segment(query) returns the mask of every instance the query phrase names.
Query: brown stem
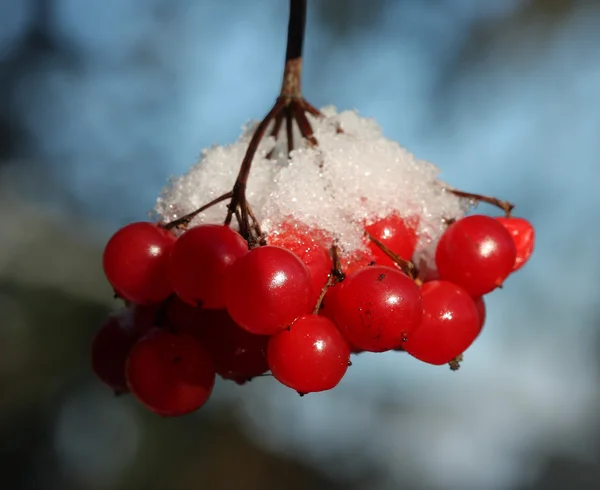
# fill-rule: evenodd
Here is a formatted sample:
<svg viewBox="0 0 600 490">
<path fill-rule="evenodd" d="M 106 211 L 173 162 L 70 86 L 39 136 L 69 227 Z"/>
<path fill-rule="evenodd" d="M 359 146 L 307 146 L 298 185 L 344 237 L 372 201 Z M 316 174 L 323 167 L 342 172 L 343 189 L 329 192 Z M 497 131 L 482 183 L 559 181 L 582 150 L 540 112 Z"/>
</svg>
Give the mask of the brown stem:
<svg viewBox="0 0 600 490">
<path fill-rule="evenodd" d="M 332 259 L 332 268 L 331 273 L 325 285 L 322 289 L 317 302 L 313 311 L 313 314 L 317 315 L 319 312 L 323 301 L 326 294 L 330 287 L 334 286 L 345 279 L 345 275 L 341 268 L 341 263 L 339 257 L 339 250 L 336 244 L 331 246 L 330 252 Z"/>
<path fill-rule="evenodd" d="M 377 245 L 403 272 L 413 280 L 416 280 L 418 276 L 418 271 L 416 267 L 412 262 L 401 257 L 390 250 L 387 246 L 367 232 L 365 232 L 365 236 L 371 241 Z"/>
<path fill-rule="evenodd" d="M 293 114 L 302 135 L 313 147 L 318 145 L 316 138 L 314 137 L 312 128 L 304 111 L 304 110 L 300 104 L 293 104 L 292 106 Z"/>
<path fill-rule="evenodd" d="M 448 364 L 451 370 L 453 371 L 457 371 L 460 367 L 460 363 L 463 362 L 464 358 L 463 354 L 462 354 L 451 360 Z"/>
<path fill-rule="evenodd" d="M 219 203 L 226 200 L 231 198 L 234 192 L 230 191 L 213 200 L 207 204 L 188 214 L 175 220 L 163 225 L 163 228 L 169 230 L 174 228 L 181 229 L 186 229 L 192 219 L 202 212 Z"/>
<path fill-rule="evenodd" d="M 286 107 L 285 111 L 286 127 L 286 131 L 288 147 L 288 155 L 291 153 L 294 147 L 293 131 L 293 127 L 292 108 L 291 110 L 292 103 Z"/>
<path fill-rule="evenodd" d="M 511 216 L 511 213 L 515 206 L 508 201 L 498 199 L 494 197 L 486 196 L 478 194 L 461 191 L 453 189 L 446 189 L 451 193 L 457 196 L 475 201 L 481 202 L 485 202 L 489 204 L 493 205 L 503 210 L 508 218 Z"/>
</svg>

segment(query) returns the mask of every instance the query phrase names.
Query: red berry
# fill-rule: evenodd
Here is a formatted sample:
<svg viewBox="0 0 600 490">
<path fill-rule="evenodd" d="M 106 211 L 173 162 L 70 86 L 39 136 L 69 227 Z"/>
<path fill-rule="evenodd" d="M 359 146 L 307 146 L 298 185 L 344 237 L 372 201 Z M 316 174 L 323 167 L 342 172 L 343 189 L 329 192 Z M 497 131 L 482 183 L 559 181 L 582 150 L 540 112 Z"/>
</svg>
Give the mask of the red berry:
<svg viewBox="0 0 600 490">
<path fill-rule="evenodd" d="M 151 329 L 154 321 L 153 311 L 154 307 L 143 307 L 135 306 L 123 311 L 118 315 L 109 317 L 96 334 L 92 343 L 92 368 L 99 379 L 118 393 L 125 393 L 129 391 L 125 377 L 125 364 L 130 351 L 137 340 Z"/>
<path fill-rule="evenodd" d="M 268 371 L 266 352 L 269 336 L 251 334 L 237 325 L 225 310 L 211 310 L 198 307 L 193 307 L 177 298 L 168 305 L 166 313 L 166 324 L 170 327 L 192 336 L 206 348 L 213 358 L 217 372 L 223 379 L 229 379 L 241 384 Z"/>
<path fill-rule="evenodd" d="M 422 305 L 419 291 L 415 283 L 407 276 L 398 270 L 385 266 L 371 266 L 359 270 L 348 276 L 338 287 L 332 306 L 335 323 L 348 341 L 356 347 L 373 352 L 382 352 L 401 346 L 404 339 L 408 337 L 419 327 L 422 313 Z"/>
<path fill-rule="evenodd" d="M 147 222 L 136 222 L 122 228 L 114 234 L 107 244 L 103 256 L 103 267 L 107 278 L 117 293 L 126 300 L 138 304 L 148 304 L 161 302 L 173 292 L 168 279 L 168 261 L 171 250 L 176 238 L 172 233 L 155 224 Z"/>
<path fill-rule="evenodd" d="M 316 304 L 321 292 L 327 281 L 332 269 L 332 261 L 326 244 L 329 242 L 324 233 L 319 230 L 315 230 L 300 222 L 294 221 L 285 221 L 279 232 L 269 237 L 268 240 L 269 245 L 278 246 L 286 249 L 297 255 L 306 266 L 309 272 L 311 278 L 313 290 L 312 299 L 312 303 Z"/>
<path fill-rule="evenodd" d="M 357 250 L 351 254 L 340 257 L 341 267 L 343 273 L 349 275 L 360 269 L 374 264 L 374 258 L 369 251 Z"/>
<path fill-rule="evenodd" d="M 411 260 L 417 244 L 417 227 L 420 219 L 413 217 L 405 220 L 398 215 L 394 213 L 373 223 L 365 227 L 365 230 L 374 238 L 381 242 L 389 249 L 397 255 L 406 260 Z M 394 261 L 373 242 L 369 240 L 369 248 L 374 259 L 380 265 L 384 265 L 395 266 Z"/>
<path fill-rule="evenodd" d="M 226 271 L 234 262 L 248 252 L 248 245 L 241 235 L 228 226 L 220 225 L 202 225 L 191 228 L 181 235 L 173 247 L 169 267 L 171 285 L 180 298 L 193 305 L 199 304 L 205 308 L 212 308 L 216 309 L 225 307 L 225 294 L 224 287 Z"/>
<path fill-rule="evenodd" d="M 312 298 L 312 285 L 308 269 L 297 256 L 284 248 L 272 246 L 262 246 L 254 249 L 236 261 L 229 269 L 226 282 L 226 303 L 228 312 L 236 323 L 251 333 L 259 335 L 271 335 L 285 328 L 302 315 L 310 312 L 314 306 L 311 302 Z"/>
<path fill-rule="evenodd" d="M 268 345 L 268 363 L 274 377 L 283 384 L 301 393 L 308 393 L 328 390 L 334 388 L 340 381 L 347 370 L 350 356 L 350 347 L 335 325 L 329 319 L 316 315 L 307 315 L 301 317 L 293 323 L 289 329 L 281 331 L 272 337 Z"/>
<path fill-rule="evenodd" d="M 481 320 L 473 299 L 461 287 L 446 281 L 433 281 L 422 285 L 421 292 L 423 307 L 423 316 L 421 325 L 408 339 L 403 346 L 408 353 L 419 360 L 432 364 L 441 365 L 449 362 L 461 354 L 468 348 L 478 335 L 481 329 Z"/>
<path fill-rule="evenodd" d="M 501 223 L 511 235 L 515 244 L 517 253 L 515 263 L 513 267 L 513 271 L 520 269 L 528 261 L 534 250 L 535 238 L 535 233 L 533 225 L 528 221 L 522 218 L 512 217 L 496 217 L 497 221 Z"/>
<path fill-rule="evenodd" d="M 186 414 L 200 408 L 208 399 L 212 391 L 215 379 L 215 369 L 213 360 L 205 349 L 191 336 L 184 334 L 176 334 L 160 329 L 154 329 L 136 343 L 130 353 L 126 369 L 128 384 L 133 394 L 149 409 L 163 416 L 173 416 Z"/>
<path fill-rule="evenodd" d="M 136 337 L 132 334 L 131 330 L 123 326 L 118 317 L 111 317 L 100 329 L 94 338 L 92 345 L 92 367 L 94 372 L 101 381 L 117 392 L 121 393 L 125 393 L 129 391 L 125 377 L 125 365 L 127 357 L 133 345 L 136 341 Z"/>
<path fill-rule="evenodd" d="M 157 325 L 157 320 L 160 310 L 162 307 L 163 303 L 156 303 L 158 304 L 146 305 L 134 305 L 129 308 L 131 312 L 131 319 L 133 332 L 136 337 L 140 338 L 146 334 L 153 327 Z"/>
<path fill-rule="evenodd" d="M 481 215 L 472 215 L 455 222 L 448 227 L 439 240 L 436 251 L 436 263 L 441 279 L 452 282 L 462 287 L 473 297 L 481 296 L 490 292 L 501 285 L 512 271 L 516 257 L 516 249 L 513 239 L 504 227 L 496 219 Z"/>
</svg>

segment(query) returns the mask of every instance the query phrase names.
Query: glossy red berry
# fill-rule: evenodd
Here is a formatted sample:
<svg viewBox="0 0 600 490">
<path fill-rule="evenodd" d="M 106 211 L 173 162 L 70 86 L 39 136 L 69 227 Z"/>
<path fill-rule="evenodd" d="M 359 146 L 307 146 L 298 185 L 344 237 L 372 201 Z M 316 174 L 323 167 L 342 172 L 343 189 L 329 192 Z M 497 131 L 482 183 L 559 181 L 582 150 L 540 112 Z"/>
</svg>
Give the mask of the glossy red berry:
<svg viewBox="0 0 600 490">
<path fill-rule="evenodd" d="M 325 317 L 314 315 L 307 315 L 301 317 L 293 323 L 289 329 L 281 331 L 272 337 L 268 345 L 268 361 L 272 374 L 279 382 L 301 393 L 319 392 L 334 388 L 340 381 L 347 371 L 350 355 L 350 347 L 335 325 Z"/>
<path fill-rule="evenodd" d="M 268 371 L 266 353 L 269 336 L 251 334 L 237 325 L 225 310 L 214 310 L 191 306 L 177 298 L 168 305 L 166 313 L 166 323 L 170 327 L 194 337 L 211 355 L 215 363 L 216 371 L 222 378 L 232 380 L 241 384 Z"/>
<path fill-rule="evenodd" d="M 535 233 L 533 225 L 528 221 L 523 218 L 513 217 L 496 217 L 497 221 L 501 223 L 511 235 L 515 244 L 517 253 L 515 263 L 513 267 L 513 271 L 520 269 L 529 259 L 533 252 L 535 243 Z"/>
<path fill-rule="evenodd" d="M 365 227 L 365 230 L 374 238 L 381 242 L 389 249 L 397 255 L 406 260 L 411 260 L 417 244 L 417 230 L 419 219 L 415 217 L 404 219 L 397 214 L 393 213 Z M 377 264 L 382 265 L 395 266 L 394 261 L 375 243 L 370 240 L 368 245 L 372 255 Z"/>
<path fill-rule="evenodd" d="M 306 267 L 296 255 L 284 248 L 272 246 L 262 246 L 254 249 L 239 259 L 229 268 L 226 284 L 226 303 L 228 312 L 236 323 L 251 333 L 259 335 L 268 335 L 273 334 L 285 328 L 302 315 L 309 313 L 314 308 L 312 304 L 312 285 L 310 275 Z"/>
<path fill-rule="evenodd" d="M 419 327 L 422 314 L 422 307 L 419 289 L 413 281 L 399 270 L 384 266 L 370 266 L 359 270 L 348 276 L 337 288 L 332 306 L 335 323 L 348 341 L 357 348 L 373 352 L 381 352 L 398 347 Z"/>
<path fill-rule="evenodd" d="M 172 250 L 169 266 L 170 279 L 173 289 L 181 299 L 193 305 L 200 305 L 204 307 L 217 309 L 225 307 L 225 276 L 228 268 L 238 259 L 248 252 L 248 245 L 241 235 L 228 226 L 220 225 L 201 225 L 189 229 L 179 237 Z"/>
<path fill-rule="evenodd" d="M 350 275 L 355 272 L 368 266 L 374 265 L 375 261 L 373 256 L 370 251 L 358 250 L 350 254 L 344 255 L 340 258 L 342 272 L 347 275 Z"/>
<path fill-rule="evenodd" d="M 191 336 L 180 333 L 176 334 L 162 329 L 154 329 L 136 343 L 129 355 L 126 369 L 128 384 L 132 393 L 149 409 L 163 416 L 174 416 L 186 414 L 200 408 L 208 399 L 212 391 L 215 379 L 215 369 L 213 360 L 205 349 Z"/>
<path fill-rule="evenodd" d="M 513 239 L 506 229 L 496 219 L 481 215 L 472 215 L 455 222 L 448 227 L 439 240 L 436 250 L 436 263 L 441 279 L 452 282 L 462 287 L 473 297 L 481 296 L 490 292 L 501 285 L 513 269 L 516 257 L 516 249 Z"/>
<path fill-rule="evenodd" d="M 301 261 L 305 264 L 310 274 L 312 285 L 312 303 L 316 305 L 316 303 L 327 281 L 332 269 L 332 261 L 329 253 L 327 244 L 330 243 L 324 233 L 319 230 L 315 230 L 300 222 L 294 221 L 286 221 L 282 226 L 278 233 L 269 236 L 267 240 L 270 245 L 282 247 L 296 254 Z"/>
<path fill-rule="evenodd" d="M 119 318 L 115 316 L 109 318 L 96 334 L 92 343 L 92 369 L 99 379 L 116 392 L 121 393 L 125 393 L 129 391 L 126 381 L 125 374 L 125 366 L 127 357 L 137 338 L 133 335 L 131 330 L 122 324 Z"/>
<path fill-rule="evenodd" d="M 93 340 L 91 356 L 93 370 L 99 379 L 118 393 L 124 393 L 129 391 L 125 377 L 125 364 L 130 351 L 137 340 L 148 332 L 153 326 L 157 307 L 153 306 L 132 306 L 122 311 L 117 315 L 110 316 L 98 331 Z"/>
<path fill-rule="evenodd" d="M 441 365 L 449 362 L 461 354 L 468 348 L 478 335 L 481 329 L 481 319 L 474 301 L 465 290 L 455 284 L 445 281 L 433 281 L 422 285 L 421 292 L 423 307 L 423 317 L 420 327 L 410 336 L 403 346 L 408 353 L 419 360 L 432 364 Z"/>
<path fill-rule="evenodd" d="M 137 222 L 125 226 L 115 233 L 106 245 L 103 256 L 103 268 L 108 280 L 118 294 L 125 299 L 136 304 L 148 304 L 162 302 L 172 291 L 168 277 L 168 260 L 176 237 L 170 232 L 153 223 L 145 222 Z"/>
</svg>

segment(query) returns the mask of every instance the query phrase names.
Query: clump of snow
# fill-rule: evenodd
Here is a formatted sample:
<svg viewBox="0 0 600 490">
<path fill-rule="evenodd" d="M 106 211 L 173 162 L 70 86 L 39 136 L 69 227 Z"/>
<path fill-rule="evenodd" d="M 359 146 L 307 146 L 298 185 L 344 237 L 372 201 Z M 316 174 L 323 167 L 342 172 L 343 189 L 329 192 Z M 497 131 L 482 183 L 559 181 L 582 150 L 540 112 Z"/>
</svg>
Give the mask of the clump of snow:
<svg viewBox="0 0 600 490">
<path fill-rule="evenodd" d="M 337 112 L 333 107 L 322 109 L 323 118 L 309 117 L 318 145 L 313 149 L 296 133 L 294 140 L 298 146 L 287 159 L 283 150 L 285 143 L 266 136 L 261 143 L 253 162 L 247 189 L 247 197 L 266 233 L 274 233 L 290 217 L 325 232 L 336 241 L 344 254 L 351 254 L 365 248 L 364 225 L 394 212 L 405 218 L 419 216 L 419 242 L 415 258 L 418 264 L 423 258 L 431 266 L 434 246 L 445 227 L 444 219 L 462 217 L 468 208 L 467 202 L 443 190 L 446 186 L 439 178 L 439 169 L 431 163 L 419 160 L 396 142 L 385 138 L 375 120 L 361 117 L 354 111 Z M 203 152 L 199 161 L 183 176 L 173 179 L 158 199 L 155 209 L 161 220 L 168 222 L 191 212 L 232 189 L 239 168 L 256 125 L 246 127 L 239 141 L 225 147 L 215 146 Z M 197 216 L 190 225 L 222 222 L 226 213 L 226 201 Z M 273 158 L 266 158 L 275 147 Z"/>
</svg>

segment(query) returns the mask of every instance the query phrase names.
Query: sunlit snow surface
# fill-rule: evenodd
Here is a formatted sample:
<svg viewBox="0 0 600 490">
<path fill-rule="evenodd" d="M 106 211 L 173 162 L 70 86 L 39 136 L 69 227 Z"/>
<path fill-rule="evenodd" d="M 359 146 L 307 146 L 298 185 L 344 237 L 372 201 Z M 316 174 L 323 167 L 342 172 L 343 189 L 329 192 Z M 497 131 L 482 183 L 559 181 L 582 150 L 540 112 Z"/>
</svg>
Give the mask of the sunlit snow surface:
<svg viewBox="0 0 600 490">
<path fill-rule="evenodd" d="M 419 217 L 419 234 L 421 238 L 416 261 L 424 258 L 431 262 L 433 246 L 445 227 L 444 219 L 462 217 L 468 204 L 447 191 L 447 185 L 438 178 L 439 169 L 432 164 L 418 159 L 397 143 L 384 137 L 376 121 L 359 116 L 355 111 L 336 112 L 333 108 L 324 108 L 324 118 L 310 118 L 318 144 L 318 148 L 311 148 L 304 142 L 289 157 L 266 158 L 276 143 L 272 137 L 265 138 L 258 150 L 249 179 L 247 196 L 266 232 L 274 232 L 287 220 L 291 218 L 330 235 L 344 252 L 350 253 L 364 246 L 364 224 L 393 213 L 408 218 Z M 251 125 L 237 142 L 225 147 L 216 146 L 203 152 L 202 158 L 184 176 L 174 179 L 158 200 L 156 211 L 161 219 L 168 222 L 194 210 L 231 190 L 255 126 Z M 218 205 L 197 216 L 190 225 L 222 222 L 225 215 L 225 205 Z M 277 150 L 276 155 L 285 154 Z"/>
</svg>

